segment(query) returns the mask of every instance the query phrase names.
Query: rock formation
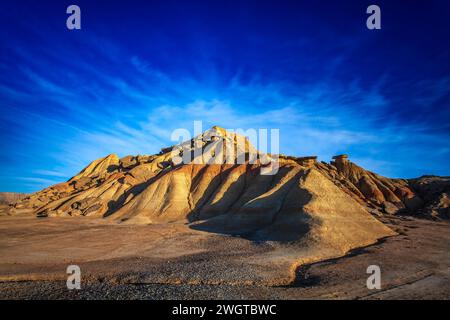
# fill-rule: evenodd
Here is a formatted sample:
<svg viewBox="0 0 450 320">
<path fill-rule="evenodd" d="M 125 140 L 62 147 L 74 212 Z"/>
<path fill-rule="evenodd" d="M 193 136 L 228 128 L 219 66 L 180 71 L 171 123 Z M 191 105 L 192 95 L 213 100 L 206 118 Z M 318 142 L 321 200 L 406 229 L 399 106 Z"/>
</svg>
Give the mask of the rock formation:
<svg viewBox="0 0 450 320">
<path fill-rule="evenodd" d="M 450 177 L 424 176 L 417 179 L 412 179 L 410 183 L 412 187 L 424 202 L 424 205 L 417 210 L 417 214 L 429 217 L 445 219 L 450 219 Z"/>
<path fill-rule="evenodd" d="M 114 154 L 94 161 L 68 181 L 50 187 L 28 196 L 8 208 L 7 215 L 30 211 L 39 216 L 95 216 L 128 223 L 155 223 L 181 221 L 192 223 L 192 227 L 262 239 L 291 240 L 306 237 L 332 242 L 333 238 L 345 234 L 348 247 L 354 246 L 354 242 L 370 242 L 393 233 L 370 214 L 409 214 L 440 218 L 448 218 L 449 188 L 449 179 L 434 177 L 411 180 L 385 178 L 362 168 L 350 161 L 347 155 L 335 156 L 330 163 L 317 162 L 317 157 L 295 157 L 279 155 L 279 172 L 275 175 L 261 175 L 260 171 L 266 164 L 250 161 L 255 154 L 261 156 L 246 138 L 218 127 L 214 127 L 200 136 L 185 142 L 178 149 L 166 148 L 156 155 L 127 156 L 120 159 Z M 214 158 L 224 152 L 221 142 L 232 144 L 234 161 L 240 155 L 244 155 L 244 164 L 216 164 Z M 181 157 L 191 155 L 193 160 L 187 164 L 180 163 Z M 208 151 L 198 155 L 194 150 L 199 147 Z"/>
</svg>

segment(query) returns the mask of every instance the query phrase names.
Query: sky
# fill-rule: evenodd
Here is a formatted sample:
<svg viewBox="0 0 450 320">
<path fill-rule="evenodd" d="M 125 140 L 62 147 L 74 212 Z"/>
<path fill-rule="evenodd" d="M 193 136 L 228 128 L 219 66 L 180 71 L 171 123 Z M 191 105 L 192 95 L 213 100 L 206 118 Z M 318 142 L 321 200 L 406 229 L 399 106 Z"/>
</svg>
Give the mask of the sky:
<svg viewBox="0 0 450 320">
<path fill-rule="evenodd" d="M 330 161 L 333 154 L 348 153 L 351 160 L 367 169 L 389 177 L 413 178 L 425 174 L 450 175 L 450 1 L 440 1 L 349 1 L 190 0 L 170 1 L 38 1 L 3 0 L 0 9 L 0 168 L 0 191 L 33 192 L 70 178 L 93 160 L 112 153 L 121 156 L 158 153 L 161 148 L 172 145 L 171 132 L 179 127 L 193 131 L 193 121 L 202 121 L 204 129 L 217 125 L 229 129 L 280 129 L 280 153 L 297 156 L 317 155 L 321 161 Z M 381 30 L 368 30 L 366 7 L 375 3 L 381 7 Z M 66 7 L 76 3 L 81 9 L 81 30 L 68 30 Z"/>
</svg>

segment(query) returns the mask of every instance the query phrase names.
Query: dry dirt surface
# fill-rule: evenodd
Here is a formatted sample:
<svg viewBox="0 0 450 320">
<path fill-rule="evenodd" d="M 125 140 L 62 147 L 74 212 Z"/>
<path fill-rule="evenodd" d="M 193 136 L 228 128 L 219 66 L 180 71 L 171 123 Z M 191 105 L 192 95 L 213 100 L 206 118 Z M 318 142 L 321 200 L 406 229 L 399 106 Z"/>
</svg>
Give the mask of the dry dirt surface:
<svg viewBox="0 0 450 320">
<path fill-rule="evenodd" d="M 450 299 L 450 223 L 404 217 L 384 218 L 384 223 L 397 232 L 397 236 L 388 237 L 371 246 L 354 250 L 345 256 L 312 264 L 298 266 L 302 253 L 295 245 L 283 244 L 268 241 L 258 242 L 236 237 L 192 229 L 181 223 L 146 225 L 120 225 L 103 219 L 89 218 L 40 218 L 18 217 L 0 217 L 0 299 L 7 299 Z M 66 267 L 71 264 L 79 264 L 82 274 L 82 290 L 68 290 L 66 286 Z M 378 265 L 381 269 L 382 290 L 369 290 L 366 286 L 367 275 L 366 270 L 369 265 Z"/>
</svg>

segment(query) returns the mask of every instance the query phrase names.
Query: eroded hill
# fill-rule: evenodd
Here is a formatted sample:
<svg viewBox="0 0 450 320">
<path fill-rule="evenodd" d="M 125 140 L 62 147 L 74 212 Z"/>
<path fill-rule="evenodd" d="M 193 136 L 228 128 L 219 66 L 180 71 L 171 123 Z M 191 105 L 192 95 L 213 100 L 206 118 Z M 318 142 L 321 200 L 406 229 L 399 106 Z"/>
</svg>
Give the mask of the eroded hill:
<svg viewBox="0 0 450 320">
<path fill-rule="evenodd" d="M 260 175 L 262 165 L 258 162 L 250 164 L 248 160 L 242 164 L 213 164 L 202 155 L 188 164 L 175 164 L 171 148 L 164 148 L 158 155 L 129 156 L 119 159 L 115 153 L 94 161 L 68 181 L 50 187 L 21 199 L 4 212 L 11 215 L 22 212 L 32 212 L 40 216 L 97 216 L 138 223 L 167 222 L 181 220 L 193 221 L 210 219 L 224 214 L 250 218 L 256 211 L 267 219 L 279 214 L 287 204 L 285 200 L 289 193 L 298 193 L 295 207 L 300 210 L 311 200 L 310 191 L 302 189 L 300 182 L 312 175 L 319 175 L 321 180 L 330 182 L 339 188 L 334 193 L 343 192 L 368 211 L 375 214 L 416 214 L 442 218 L 448 217 L 449 191 L 449 178 L 427 177 L 411 180 L 386 178 L 366 170 L 351 162 L 346 155 L 337 156 L 329 163 L 317 162 L 315 157 L 291 157 L 280 155 L 279 160 L 280 169 L 276 175 Z M 200 141 L 198 137 L 184 143 L 192 146 L 199 141 L 204 149 L 217 150 L 216 146 L 221 139 L 235 144 L 237 153 L 257 152 L 246 139 L 243 150 L 238 150 L 237 135 L 215 127 L 204 133 Z"/>
<path fill-rule="evenodd" d="M 236 143 L 241 137 L 220 128 L 214 127 L 201 136 L 184 143 L 178 155 L 193 153 L 192 163 L 180 163 L 172 148 L 166 148 L 156 155 L 129 156 L 119 159 L 115 153 L 94 161 L 68 181 L 50 187 L 30 195 L 1 211 L 8 215 L 32 214 L 42 217 L 97 217 L 115 224 L 140 225 L 158 225 L 159 230 L 180 230 L 169 237 L 177 240 L 195 235 L 201 237 L 205 235 L 230 235 L 237 239 L 242 238 L 271 244 L 266 252 L 249 257 L 253 266 L 280 265 L 284 273 L 263 277 L 268 284 L 277 276 L 279 284 L 291 281 L 297 266 L 343 255 L 352 249 L 369 245 L 396 233 L 376 218 L 381 215 L 409 214 L 437 218 L 448 218 L 449 178 L 425 177 L 413 180 L 389 179 L 366 170 L 349 161 L 346 155 L 335 156 L 331 163 L 317 162 L 316 157 L 291 157 L 280 155 L 278 161 L 279 168 L 274 175 L 261 174 L 269 166 L 261 161 L 250 163 L 251 153 L 258 153 L 247 140 L 242 144 Z M 221 140 L 233 145 L 236 154 L 244 154 L 244 164 L 219 164 L 212 161 L 212 154 L 216 155 L 222 152 Z M 154 238 L 151 243 L 167 243 L 168 235 L 163 235 L 164 239 Z M 198 145 L 209 152 L 199 155 L 193 151 Z M 160 249 L 171 255 L 178 245 Z M 277 159 L 272 155 L 261 155 L 270 159 Z M 202 274 L 203 267 L 199 268 L 196 277 Z M 202 247 L 199 242 L 194 245 Z M 256 252 L 262 248 L 255 247 Z"/>
</svg>

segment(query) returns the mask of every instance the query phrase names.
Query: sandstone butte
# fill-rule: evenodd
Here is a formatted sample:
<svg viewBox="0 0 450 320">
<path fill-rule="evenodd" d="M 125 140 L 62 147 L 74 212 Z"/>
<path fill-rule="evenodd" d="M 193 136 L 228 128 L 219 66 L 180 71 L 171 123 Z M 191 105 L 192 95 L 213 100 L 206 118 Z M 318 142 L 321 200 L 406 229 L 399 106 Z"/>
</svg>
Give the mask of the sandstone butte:
<svg viewBox="0 0 450 320">
<path fill-rule="evenodd" d="M 302 257 L 298 263 L 310 262 L 343 255 L 351 249 L 369 245 L 396 233 L 379 221 L 376 217 L 386 214 L 411 214 L 439 218 L 449 218 L 449 178 L 427 177 L 411 180 L 386 178 L 366 170 L 351 162 L 346 155 L 335 156 L 330 163 L 318 162 L 316 157 L 295 157 L 279 155 L 279 171 L 274 175 L 260 175 L 261 164 L 206 164 L 200 159 L 200 164 L 175 164 L 172 158 L 172 148 L 166 148 L 156 155 L 129 156 L 119 159 L 115 153 L 94 161 L 68 181 L 51 186 L 16 202 L 0 212 L 4 215 L 35 214 L 39 217 L 101 217 L 118 223 L 137 224 L 186 223 L 192 229 L 236 236 L 252 240 L 271 241 L 288 245 Z M 201 144 L 205 148 L 212 146 L 222 139 L 234 143 L 240 137 L 219 127 L 214 127 L 203 134 L 204 139 L 197 137 L 184 143 L 185 147 Z M 243 152 L 255 151 L 247 139 Z"/>
</svg>

